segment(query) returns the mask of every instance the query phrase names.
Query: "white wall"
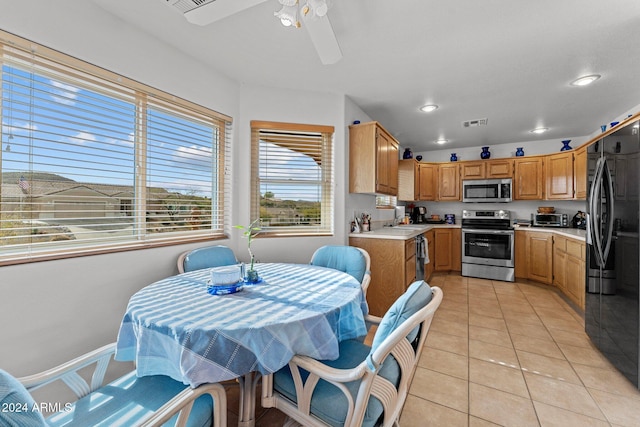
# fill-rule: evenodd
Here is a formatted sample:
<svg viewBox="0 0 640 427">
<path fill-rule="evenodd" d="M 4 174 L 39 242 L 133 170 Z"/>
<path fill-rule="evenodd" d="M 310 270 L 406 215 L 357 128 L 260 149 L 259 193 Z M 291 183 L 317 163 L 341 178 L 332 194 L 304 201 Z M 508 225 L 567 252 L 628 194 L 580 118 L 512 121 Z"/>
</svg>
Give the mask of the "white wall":
<svg viewBox="0 0 640 427">
<path fill-rule="evenodd" d="M 240 114 L 236 126 L 237 132 L 234 183 L 233 203 L 238 213 L 235 217 L 239 224 L 250 224 L 250 177 L 249 170 L 250 150 L 250 121 L 254 120 L 323 125 L 334 126 L 334 164 L 336 181 L 334 189 L 335 197 L 334 215 L 336 227 L 334 236 L 322 237 L 301 237 L 261 239 L 257 238 L 252 245 L 252 250 L 258 260 L 263 262 L 280 261 L 308 263 L 316 248 L 328 244 L 344 244 L 346 240 L 346 228 L 341 226 L 345 221 L 345 198 L 348 182 L 343 179 L 347 165 L 344 113 L 344 96 L 326 93 L 305 92 L 246 85 L 242 85 L 240 97 Z M 244 260 L 249 258 L 244 239 L 237 239 L 240 230 L 234 230 L 238 234 L 232 235 L 234 248 L 238 257 Z"/>
<path fill-rule="evenodd" d="M 335 127 L 336 204 L 335 209 L 336 232 L 334 237 L 257 239 L 252 247 L 259 261 L 308 262 L 314 249 L 324 244 L 346 243 L 345 195 L 347 155 L 346 150 L 345 101 L 343 95 L 279 90 L 261 87 L 243 86 L 124 24 L 88 2 L 65 0 L 53 2 L 42 0 L 37 7 L 31 2 L 14 2 L 0 14 L 0 28 L 213 109 L 234 117 L 233 145 L 232 224 L 248 224 L 249 186 L 250 120 L 262 120 L 330 125 Z M 175 261 L 180 252 L 203 244 L 193 244 L 55 261 L 0 267 L 0 322 L 3 326 L 3 343 L 0 347 L 0 367 L 16 375 L 24 375 L 48 368 L 102 345 L 116 340 L 118 327 L 130 295 L 155 280 L 177 273 Z M 241 260 L 248 260 L 245 242 L 234 228 L 230 240 L 218 242 L 231 246 Z M 188 69 L 190 78 L 178 78 Z"/>
</svg>

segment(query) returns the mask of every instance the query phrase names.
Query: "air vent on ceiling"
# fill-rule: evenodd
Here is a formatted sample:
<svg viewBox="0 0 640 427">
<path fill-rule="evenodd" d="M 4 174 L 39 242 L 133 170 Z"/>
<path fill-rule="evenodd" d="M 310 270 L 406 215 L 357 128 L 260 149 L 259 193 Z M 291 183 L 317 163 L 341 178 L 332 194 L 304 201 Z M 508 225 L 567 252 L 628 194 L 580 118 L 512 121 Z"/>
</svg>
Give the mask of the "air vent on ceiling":
<svg viewBox="0 0 640 427">
<path fill-rule="evenodd" d="M 185 13 L 189 11 L 199 7 L 207 3 L 210 3 L 216 0 L 166 0 L 166 3 L 174 7 L 183 13 Z"/>
<path fill-rule="evenodd" d="M 462 122 L 462 126 L 466 128 L 469 127 L 485 126 L 489 123 L 487 118 L 483 118 L 483 119 L 470 120 Z"/>
</svg>

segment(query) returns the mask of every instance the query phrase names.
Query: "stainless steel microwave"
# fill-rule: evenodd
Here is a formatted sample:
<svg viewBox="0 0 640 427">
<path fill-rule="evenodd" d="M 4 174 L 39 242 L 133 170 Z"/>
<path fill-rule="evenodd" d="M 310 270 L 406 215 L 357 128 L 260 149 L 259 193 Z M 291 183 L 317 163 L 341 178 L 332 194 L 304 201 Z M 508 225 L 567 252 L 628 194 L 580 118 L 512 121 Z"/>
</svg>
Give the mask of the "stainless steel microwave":
<svg viewBox="0 0 640 427">
<path fill-rule="evenodd" d="M 470 180 L 462 180 L 462 202 L 504 203 L 512 201 L 512 178 L 506 178 L 504 179 Z"/>
</svg>

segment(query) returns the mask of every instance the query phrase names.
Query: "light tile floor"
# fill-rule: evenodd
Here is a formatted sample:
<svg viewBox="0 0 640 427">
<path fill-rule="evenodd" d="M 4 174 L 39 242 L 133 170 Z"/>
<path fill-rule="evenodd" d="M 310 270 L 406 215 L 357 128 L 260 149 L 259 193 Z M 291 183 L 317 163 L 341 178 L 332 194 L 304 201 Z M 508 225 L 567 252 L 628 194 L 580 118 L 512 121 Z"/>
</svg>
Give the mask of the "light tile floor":
<svg viewBox="0 0 640 427">
<path fill-rule="evenodd" d="M 429 284 L 440 286 L 444 292 L 443 303 L 436 314 L 400 420 L 401 427 L 458 426 L 480 427 L 485 426 L 623 426 L 640 427 L 640 392 L 610 364 L 594 347 L 585 333 L 583 318 L 552 288 L 525 282 L 511 283 L 462 277 L 458 275 L 435 275 Z M 256 427 L 282 426 L 284 418 L 279 411 L 258 409 Z M 229 426 L 237 425 L 237 403 L 233 396 L 236 388 L 230 387 Z"/>
</svg>

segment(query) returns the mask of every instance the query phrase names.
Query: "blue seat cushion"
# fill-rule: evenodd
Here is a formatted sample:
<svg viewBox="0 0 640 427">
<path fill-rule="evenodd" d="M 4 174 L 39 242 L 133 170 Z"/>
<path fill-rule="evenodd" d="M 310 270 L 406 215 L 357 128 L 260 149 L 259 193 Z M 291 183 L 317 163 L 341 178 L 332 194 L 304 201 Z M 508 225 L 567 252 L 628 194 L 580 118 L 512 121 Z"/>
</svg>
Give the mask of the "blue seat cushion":
<svg viewBox="0 0 640 427">
<path fill-rule="evenodd" d="M 336 269 L 350 274 L 361 283 L 366 272 L 366 259 L 360 250 L 354 247 L 348 246 L 338 246 L 328 245 L 320 248 L 315 252 L 312 258 L 311 264 Z"/>
<path fill-rule="evenodd" d="M 76 427 L 99 426 L 107 427 L 136 425 L 155 411 L 188 386 L 163 375 L 138 377 L 132 372 L 97 390 L 74 403 L 68 410 L 64 410 L 48 417 L 47 421 L 50 427 Z M 187 423 L 188 427 L 210 427 L 212 423 L 213 404 L 212 399 L 209 395 L 203 395 L 195 401 Z M 176 414 L 165 426 L 174 426 L 177 418 Z"/>
<path fill-rule="evenodd" d="M 428 304 L 431 300 L 432 296 L 432 291 L 429 285 L 423 281 L 416 281 L 399 297 L 385 314 L 382 319 L 378 327 L 372 343 L 372 353 L 376 350 L 381 343 L 406 320 Z M 419 331 L 419 327 L 416 327 L 406 338 L 411 342 L 415 339 Z"/>
<path fill-rule="evenodd" d="M 186 256 L 183 262 L 184 271 L 187 272 L 200 269 L 217 267 L 230 265 L 238 263 L 237 262 L 234 252 L 229 247 L 220 245 L 195 249 Z"/>
<path fill-rule="evenodd" d="M 15 378 L 5 371 L 0 369 L 0 404 L 2 405 L 0 409 L 0 426 L 7 427 L 42 427 L 46 425 L 44 418 L 41 412 L 30 394 L 22 384 Z"/>
<path fill-rule="evenodd" d="M 330 425 L 336 427 L 342 427 L 348 411 L 348 403 L 342 392 L 334 385 L 321 379 L 316 386 L 311 402 L 311 413 Z M 332 361 L 321 361 L 326 365 L 336 368 L 345 369 L 354 368 L 364 361 L 371 350 L 368 346 L 357 340 L 346 340 L 339 343 L 339 358 Z M 282 395 L 295 402 L 297 402 L 294 383 L 288 365 L 274 374 L 274 389 Z M 373 427 L 381 416 L 383 412 L 383 405 L 376 397 L 370 397 L 362 426 Z M 387 379 L 397 387 L 400 379 L 400 369 L 396 360 L 390 355 L 385 361 L 378 374 Z M 360 381 L 356 381 L 345 384 L 355 401 L 356 396 Z M 308 372 L 302 371 L 303 381 L 308 377 Z"/>
</svg>

